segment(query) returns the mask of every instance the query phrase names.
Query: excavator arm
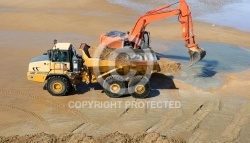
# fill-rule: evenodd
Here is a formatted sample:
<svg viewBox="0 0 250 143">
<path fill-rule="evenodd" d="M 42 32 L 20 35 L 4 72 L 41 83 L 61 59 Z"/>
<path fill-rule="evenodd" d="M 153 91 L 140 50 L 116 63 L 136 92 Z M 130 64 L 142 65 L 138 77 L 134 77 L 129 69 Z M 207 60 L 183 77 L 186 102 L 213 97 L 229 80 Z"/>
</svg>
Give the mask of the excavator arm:
<svg viewBox="0 0 250 143">
<path fill-rule="evenodd" d="M 200 48 L 199 48 L 198 44 L 195 43 L 195 37 L 193 34 L 193 26 L 191 12 L 188 5 L 185 0 L 179 0 L 181 1 L 174 4 L 180 3 L 179 9 L 177 9 L 169 10 L 168 8 L 175 4 L 170 5 L 166 5 L 162 7 L 152 10 L 148 12 L 144 15 L 139 18 L 136 23 L 129 36 L 129 41 L 134 43 L 134 49 L 138 48 L 140 45 L 142 38 L 143 32 L 149 23 L 168 18 L 174 16 L 178 15 L 179 16 L 179 20 L 181 24 L 182 30 L 182 36 L 185 43 L 185 45 L 189 50 L 191 65 L 195 64 L 203 58 L 205 57 L 206 53 L 206 51 Z"/>
<path fill-rule="evenodd" d="M 167 5 L 163 7 L 158 9 L 147 12 L 147 13 L 139 18 L 136 23 L 130 34 L 129 39 L 130 42 L 134 42 L 135 43 L 134 47 L 135 49 L 140 46 L 140 42 L 142 37 L 141 36 L 147 25 L 150 23 L 164 19 L 180 14 L 180 10 L 179 9 L 167 11 L 160 11 L 167 8 L 171 6 L 169 5 Z"/>
</svg>

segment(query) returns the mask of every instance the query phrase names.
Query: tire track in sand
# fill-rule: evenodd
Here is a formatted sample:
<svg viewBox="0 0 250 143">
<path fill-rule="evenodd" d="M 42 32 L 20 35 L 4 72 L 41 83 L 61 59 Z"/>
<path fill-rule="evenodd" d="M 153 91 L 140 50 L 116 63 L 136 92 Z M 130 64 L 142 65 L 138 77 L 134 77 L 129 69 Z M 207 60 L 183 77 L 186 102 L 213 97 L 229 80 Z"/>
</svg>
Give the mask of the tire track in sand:
<svg viewBox="0 0 250 143">
<path fill-rule="evenodd" d="M 163 135 L 168 136 L 174 136 L 177 134 L 184 132 L 190 132 L 192 133 L 190 138 L 193 138 L 190 140 L 197 140 L 198 138 L 202 138 L 203 134 L 198 134 L 200 133 L 193 134 L 199 127 L 200 123 L 206 118 L 209 113 L 220 109 L 220 101 L 208 101 L 203 104 L 194 112 L 192 116 L 187 119 L 179 124 L 176 125 L 169 129 L 167 127 L 164 123 L 167 123 L 167 125 L 171 123 L 175 124 L 174 123 L 175 118 L 171 119 L 173 121 L 165 121 L 169 119 L 170 118 L 163 118 L 163 120 L 159 122 L 160 123 L 155 125 L 148 131 L 162 132 Z M 181 118 L 181 116 L 177 117 L 180 118 Z M 204 133 L 204 137 L 206 136 Z"/>
<path fill-rule="evenodd" d="M 213 143 L 230 142 L 236 141 L 239 138 L 240 134 L 240 133 L 245 122 L 249 120 L 250 114 L 249 109 L 250 111 L 250 104 L 248 103 L 243 103 L 239 111 L 234 117 L 232 121 L 225 129 L 222 133 L 221 137 L 210 142 Z"/>
<path fill-rule="evenodd" d="M 98 124 L 89 123 L 85 123 L 81 124 L 70 132 L 75 134 L 78 133 L 87 133 L 92 132 L 92 134 L 95 134 L 95 131 L 94 130 L 98 128 L 99 125 Z"/>
<path fill-rule="evenodd" d="M 16 111 L 22 112 L 31 116 L 40 121 L 45 127 L 49 127 L 48 124 L 48 123 L 44 118 L 37 114 L 33 112 L 29 111 L 28 110 L 13 106 L 10 105 L 0 104 L 1 107 L 8 108 L 14 110 L 18 110 Z"/>
<path fill-rule="evenodd" d="M 73 114 L 77 115 L 77 117 L 81 119 L 82 122 L 88 122 L 87 118 L 82 115 L 83 114 L 78 111 L 72 108 L 69 108 L 69 107 L 59 103 L 52 100 L 51 100 L 44 98 L 31 95 L 31 94 L 18 91 L 12 91 L 1 89 L 0 90 L 0 95 L 3 94 L 8 95 L 19 96 L 27 98 L 29 98 L 40 101 L 46 102 L 51 104 L 69 111 Z"/>
<path fill-rule="evenodd" d="M 209 135 L 209 131 L 203 130 L 199 128 L 200 123 L 206 118 L 208 114 L 212 112 L 219 111 L 221 110 L 221 100 L 217 100 L 219 101 L 209 101 L 198 108 L 196 112 L 195 111 L 194 116 L 197 112 L 199 113 L 204 115 L 205 114 L 206 116 L 204 118 L 197 118 L 199 119 L 203 119 L 201 120 L 200 120 L 198 124 L 197 124 L 195 128 L 193 128 L 192 134 L 190 136 L 187 141 L 189 143 L 194 143 L 192 142 L 201 143 L 205 142 L 203 140 Z M 204 113 L 200 113 L 203 110 Z"/>
</svg>

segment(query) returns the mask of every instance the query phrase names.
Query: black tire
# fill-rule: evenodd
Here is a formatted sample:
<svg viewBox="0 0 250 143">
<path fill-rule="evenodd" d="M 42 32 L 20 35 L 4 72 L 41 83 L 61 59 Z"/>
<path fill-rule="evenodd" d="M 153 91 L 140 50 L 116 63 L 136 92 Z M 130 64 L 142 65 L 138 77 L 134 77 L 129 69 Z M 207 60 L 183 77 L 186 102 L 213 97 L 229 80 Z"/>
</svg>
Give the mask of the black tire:
<svg viewBox="0 0 250 143">
<path fill-rule="evenodd" d="M 69 92 L 70 88 L 70 84 L 68 80 L 64 77 L 60 76 L 51 76 L 53 77 L 49 77 L 49 79 L 47 81 L 47 90 L 51 95 L 56 96 L 63 96 L 67 94 Z"/>
<path fill-rule="evenodd" d="M 142 76 L 138 75 L 140 76 L 136 76 L 132 78 L 131 78 L 128 84 L 128 91 L 131 95 L 132 97 L 137 98 L 143 98 L 147 97 L 151 90 L 150 84 L 148 78 L 144 76 Z"/>
<path fill-rule="evenodd" d="M 126 83 L 122 76 L 117 75 L 113 75 L 108 77 L 104 80 L 103 85 L 104 92 L 106 93 L 106 95 L 112 98 L 118 98 L 125 94 L 126 90 Z M 116 89 L 113 89 L 114 88 Z"/>
</svg>

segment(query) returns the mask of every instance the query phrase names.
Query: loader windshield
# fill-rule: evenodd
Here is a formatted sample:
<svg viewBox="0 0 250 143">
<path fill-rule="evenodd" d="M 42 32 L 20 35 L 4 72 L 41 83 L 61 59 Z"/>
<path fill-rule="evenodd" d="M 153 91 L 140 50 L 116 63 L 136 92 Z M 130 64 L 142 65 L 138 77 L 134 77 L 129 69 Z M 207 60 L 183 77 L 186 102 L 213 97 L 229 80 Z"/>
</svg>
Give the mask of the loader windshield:
<svg viewBox="0 0 250 143">
<path fill-rule="evenodd" d="M 56 50 L 51 50 L 50 53 L 50 58 L 52 62 L 69 62 L 69 58 L 68 51 L 67 50 L 63 50 L 55 49 Z"/>
</svg>

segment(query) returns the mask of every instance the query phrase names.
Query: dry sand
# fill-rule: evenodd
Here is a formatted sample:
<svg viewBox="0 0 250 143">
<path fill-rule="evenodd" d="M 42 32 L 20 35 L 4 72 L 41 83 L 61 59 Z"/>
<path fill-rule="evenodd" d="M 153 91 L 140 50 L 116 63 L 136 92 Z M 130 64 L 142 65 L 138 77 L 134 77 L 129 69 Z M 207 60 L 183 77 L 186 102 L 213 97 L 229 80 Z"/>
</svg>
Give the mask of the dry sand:
<svg viewBox="0 0 250 143">
<path fill-rule="evenodd" d="M 51 44 L 42 37 L 33 37 L 29 36 L 30 33 L 34 35 L 44 32 L 77 34 L 94 37 L 94 40 L 84 41 L 84 39 L 72 39 L 72 43 L 80 44 L 80 42 L 86 42 L 91 45 L 97 45 L 100 34 L 115 29 L 126 31 L 131 29 L 136 19 L 139 15 L 122 7 L 115 5 L 109 4 L 104 1 L 92 0 L 87 0 L 83 1 L 77 0 L 73 3 L 66 0 L 43 1 L 21 0 L 12 1 L 6 0 L 0 0 L 1 8 L 8 9 L 0 11 L 0 17 L 1 21 L 0 25 L 1 35 L 1 47 L 0 60 L 1 64 L 0 79 L 0 94 L 1 98 L 0 105 L 0 136 L 24 135 L 44 132 L 56 135 L 44 135 L 46 139 L 53 139 L 63 133 L 73 136 L 70 133 L 79 134 L 84 134 L 97 138 L 109 134 L 111 135 L 117 131 L 132 137 L 137 133 L 150 133 L 155 132 L 160 134 L 169 138 L 174 137 L 187 142 L 250 142 L 249 136 L 250 132 L 249 112 L 250 108 L 249 100 L 250 94 L 249 90 L 250 78 L 250 71 L 226 75 L 227 82 L 221 87 L 207 91 L 188 85 L 169 76 L 165 76 L 161 74 L 153 75 L 151 81 L 152 91 L 149 98 L 142 100 L 143 101 L 180 101 L 182 104 L 181 108 L 156 108 L 118 108 L 114 109 L 98 108 L 83 108 L 77 109 L 68 107 L 69 101 L 120 101 L 124 102 L 129 101 L 142 101 L 131 97 L 127 97 L 118 99 L 110 99 L 103 93 L 100 86 L 96 85 L 94 90 L 90 90 L 89 86 L 82 84 L 82 89 L 80 93 L 64 97 L 54 97 L 42 89 L 44 83 L 35 83 L 26 80 L 26 75 L 28 64 L 31 58 L 41 54 L 47 50 Z M 225 27 L 217 26 L 213 26 L 207 23 L 194 22 L 196 41 L 221 42 L 241 46 L 250 49 L 249 33 Z M 172 41 L 181 40 L 181 31 L 179 23 L 160 23 L 156 25 L 151 25 L 147 28 L 151 33 L 152 37 L 164 40 Z M 167 49 L 154 47 L 155 51 L 159 52 Z M 11 38 L 19 34 L 19 39 Z M 6 138 L 1 138 L 2 143 L 6 141 Z M 10 142 L 14 138 L 10 137 Z M 70 138 L 66 136 L 66 140 Z M 87 140 L 92 139 L 87 137 Z"/>
<path fill-rule="evenodd" d="M 136 143 L 141 142 L 139 143 L 154 142 L 175 143 L 180 143 L 184 142 L 180 140 L 175 138 L 167 138 L 164 136 L 159 135 L 161 134 L 156 133 L 142 134 L 142 133 L 134 135 L 133 137 L 127 134 L 122 134 L 118 132 L 114 132 L 116 133 L 109 134 L 98 138 L 93 138 L 92 136 L 88 136 L 85 134 L 80 133 L 74 134 L 62 134 L 58 136 L 44 133 L 40 133 L 32 135 L 18 136 L 4 137 L 0 137 L 0 142 L 12 142 L 16 143 L 25 142 L 36 142 L 57 143 L 76 143 L 80 142 L 93 143 L 118 143 L 116 142 L 123 143 L 128 143 L 128 142 L 132 143 Z"/>
</svg>

